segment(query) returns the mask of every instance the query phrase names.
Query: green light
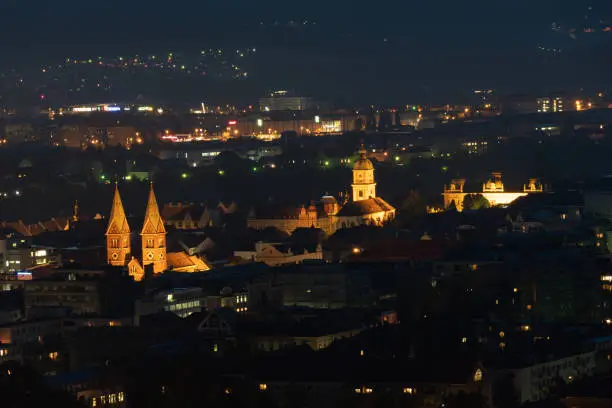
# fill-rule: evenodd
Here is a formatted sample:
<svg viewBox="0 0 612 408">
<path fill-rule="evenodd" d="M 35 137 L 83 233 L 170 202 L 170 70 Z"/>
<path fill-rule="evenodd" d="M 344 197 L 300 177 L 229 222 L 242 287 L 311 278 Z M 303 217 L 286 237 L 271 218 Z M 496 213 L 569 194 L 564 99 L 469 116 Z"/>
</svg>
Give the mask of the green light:
<svg viewBox="0 0 612 408">
<path fill-rule="evenodd" d="M 329 166 L 329 161 L 325 161 L 324 164 L 325 166 Z"/>
<path fill-rule="evenodd" d="M 253 172 L 257 172 L 257 167 L 254 167 L 252 168 Z"/>
<path fill-rule="evenodd" d="M 102 175 L 100 176 L 101 180 L 105 180 L 106 178 L 106 176 L 104 175 Z"/>
<path fill-rule="evenodd" d="M 396 161 L 400 161 L 400 157 L 399 156 L 395 156 L 394 160 Z"/>
<path fill-rule="evenodd" d="M 441 170 L 444 172 L 448 171 L 448 167 L 446 166 L 442 166 Z"/>
<path fill-rule="evenodd" d="M 132 176 L 131 175 L 127 175 L 126 177 L 125 175 L 125 180 L 128 181 L 132 180 Z"/>
<path fill-rule="evenodd" d="M 188 178 L 188 174 L 186 173 L 182 173 L 181 177 L 184 179 Z"/>
<path fill-rule="evenodd" d="M 225 173 L 225 171 L 223 170 L 218 170 L 218 174 L 221 176 L 223 176 Z"/>
</svg>

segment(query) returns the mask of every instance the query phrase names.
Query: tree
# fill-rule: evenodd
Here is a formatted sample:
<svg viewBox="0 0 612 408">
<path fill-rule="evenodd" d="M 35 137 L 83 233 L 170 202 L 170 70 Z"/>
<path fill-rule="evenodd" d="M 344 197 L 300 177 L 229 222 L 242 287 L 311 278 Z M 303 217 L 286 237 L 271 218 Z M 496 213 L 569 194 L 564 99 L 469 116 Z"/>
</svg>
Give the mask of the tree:
<svg viewBox="0 0 612 408">
<path fill-rule="evenodd" d="M 464 197 L 463 204 L 463 210 L 478 210 L 483 209 L 490 208 L 490 204 L 488 200 L 481 194 L 468 194 Z"/>
<path fill-rule="evenodd" d="M 420 195 L 418 191 L 414 190 L 410 190 L 406 198 L 402 201 L 401 208 L 401 215 L 403 220 L 411 220 L 422 216 L 426 214 L 426 204 L 424 198 Z"/>
</svg>

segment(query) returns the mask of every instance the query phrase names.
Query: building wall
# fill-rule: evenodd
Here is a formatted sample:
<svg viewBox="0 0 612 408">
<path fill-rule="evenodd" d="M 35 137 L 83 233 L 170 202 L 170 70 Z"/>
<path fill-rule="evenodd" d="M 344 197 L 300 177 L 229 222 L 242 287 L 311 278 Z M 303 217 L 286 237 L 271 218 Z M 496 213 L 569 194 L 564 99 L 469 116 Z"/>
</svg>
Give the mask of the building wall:
<svg viewBox="0 0 612 408">
<path fill-rule="evenodd" d="M 52 320 L 27 322 L 17 323 L 5 326 L 0 328 L 0 343 L 4 344 L 19 345 L 38 342 L 46 336 L 51 336 L 60 335 L 63 329 L 62 320 L 56 319 Z"/>
<path fill-rule="evenodd" d="M 547 398 L 550 394 L 551 389 L 554 388 L 556 381 L 561 380 L 567 382 L 574 381 L 592 375 L 596 366 L 595 362 L 596 352 L 592 352 L 576 355 L 561 359 L 540 364 L 514 371 L 515 377 L 514 384 L 519 396 L 519 402 L 522 404 L 531 401 L 539 401 Z"/>
<path fill-rule="evenodd" d="M 330 235 L 334 233 L 333 227 L 329 217 L 320 218 L 308 212 L 307 215 L 296 218 L 270 219 L 265 219 L 251 218 L 246 221 L 249 228 L 260 230 L 270 227 L 276 228 L 290 235 L 298 228 L 320 228 Z"/>
<path fill-rule="evenodd" d="M 313 351 L 322 350 L 330 346 L 334 341 L 353 337 L 365 330 L 362 328 L 357 328 L 353 330 L 350 330 L 318 336 L 306 337 L 308 336 L 296 337 L 283 335 L 275 337 L 274 336 L 258 337 L 254 339 L 254 348 L 263 351 L 274 351 L 304 345 L 308 345 Z"/>
<path fill-rule="evenodd" d="M 463 211 L 463 201 L 466 195 L 471 194 L 480 194 L 488 200 L 491 206 L 504 205 L 510 204 L 518 198 L 528 195 L 528 193 L 522 192 L 471 192 L 447 192 L 443 193 L 445 209 L 449 209 L 454 200 L 457 211 Z"/>
<path fill-rule="evenodd" d="M 463 201 L 465 197 L 468 193 L 458 192 L 454 192 L 456 193 L 443 193 L 444 201 L 444 207 L 445 209 L 449 209 L 451 207 L 451 203 L 454 201 L 457 211 L 463 211 Z"/>
</svg>

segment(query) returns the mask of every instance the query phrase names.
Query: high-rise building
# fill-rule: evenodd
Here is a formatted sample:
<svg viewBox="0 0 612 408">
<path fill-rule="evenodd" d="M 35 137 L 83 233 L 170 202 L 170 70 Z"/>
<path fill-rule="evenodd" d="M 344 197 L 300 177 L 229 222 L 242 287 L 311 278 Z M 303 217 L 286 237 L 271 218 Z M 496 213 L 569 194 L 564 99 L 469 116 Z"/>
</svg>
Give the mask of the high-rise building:
<svg viewBox="0 0 612 408">
<path fill-rule="evenodd" d="M 264 112 L 285 111 L 301 111 L 309 109 L 314 106 L 312 98 L 292 95 L 287 91 L 277 91 L 272 93 L 267 97 L 260 98 L 259 105 L 260 103 L 260 110 Z"/>
</svg>

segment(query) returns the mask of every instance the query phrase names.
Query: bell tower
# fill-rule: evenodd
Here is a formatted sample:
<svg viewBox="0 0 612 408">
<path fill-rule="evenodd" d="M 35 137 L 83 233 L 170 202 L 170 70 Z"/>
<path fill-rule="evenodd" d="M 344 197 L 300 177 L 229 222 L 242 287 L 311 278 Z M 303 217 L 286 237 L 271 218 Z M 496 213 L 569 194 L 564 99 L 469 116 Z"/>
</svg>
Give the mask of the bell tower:
<svg viewBox="0 0 612 408">
<path fill-rule="evenodd" d="M 361 201 L 376 197 L 376 185 L 374 177 L 374 167 L 372 162 L 367 157 L 367 152 L 363 145 L 359 151 L 360 157 L 355 163 L 353 171 L 352 196 L 353 201 Z"/>
<path fill-rule="evenodd" d="M 153 184 L 151 183 L 145 217 L 141 233 L 143 264 L 144 268 L 148 265 L 152 265 L 155 274 L 164 272 L 167 268 L 166 251 L 166 232 L 163 220 L 161 217 L 153 188 Z"/>
<path fill-rule="evenodd" d="M 125 213 L 117 184 L 116 184 L 109 222 L 106 233 L 107 255 L 107 260 L 110 265 L 117 266 L 126 266 L 131 252 L 130 229 Z"/>
</svg>

